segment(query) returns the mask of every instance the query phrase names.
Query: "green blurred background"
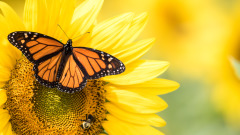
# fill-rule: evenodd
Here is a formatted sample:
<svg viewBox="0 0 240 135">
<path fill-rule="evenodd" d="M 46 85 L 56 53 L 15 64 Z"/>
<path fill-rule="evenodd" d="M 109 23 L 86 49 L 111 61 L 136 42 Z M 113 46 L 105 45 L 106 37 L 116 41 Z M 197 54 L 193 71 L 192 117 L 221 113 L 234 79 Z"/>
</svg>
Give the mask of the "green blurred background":
<svg viewBox="0 0 240 135">
<path fill-rule="evenodd" d="M 238 61 L 240 57 L 239 53 L 240 11 L 240 0 L 106 0 L 97 20 L 100 21 L 127 12 L 133 12 L 137 14 L 144 12 L 149 12 L 149 22 L 139 38 L 140 39 L 152 37 L 156 37 L 157 41 L 153 48 L 142 58 L 147 59 L 152 59 L 168 61 L 171 63 L 169 70 L 160 77 L 165 78 L 179 82 L 181 86 L 177 91 L 161 96 L 170 106 L 164 111 L 159 113 L 167 122 L 166 127 L 158 128 L 167 135 L 240 135 L 240 94 L 239 89 L 240 87 L 239 80 L 236 76 L 235 71 L 229 60 L 230 56 L 235 57 Z M 3 0 L 15 9 L 21 17 L 24 5 L 24 0 Z"/>
</svg>

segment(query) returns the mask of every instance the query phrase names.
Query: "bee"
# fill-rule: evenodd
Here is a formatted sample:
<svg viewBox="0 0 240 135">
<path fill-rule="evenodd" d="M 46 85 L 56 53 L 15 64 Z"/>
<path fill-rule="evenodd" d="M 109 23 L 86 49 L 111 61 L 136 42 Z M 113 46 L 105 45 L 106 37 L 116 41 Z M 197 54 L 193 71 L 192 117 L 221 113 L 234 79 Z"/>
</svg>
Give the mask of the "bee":
<svg viewBox="0 0 240 135">
<path fill-rule="evenodd" d="M 91 114 L 87 115 L 89 114 L 86 114 L 86 120 L 80 120 L 84 122 L 82 123 L 81 126 L 83 129 L 87 129 L 91 127 L 92 124 L 94 123 L 95 119 Z"/>
</svg>

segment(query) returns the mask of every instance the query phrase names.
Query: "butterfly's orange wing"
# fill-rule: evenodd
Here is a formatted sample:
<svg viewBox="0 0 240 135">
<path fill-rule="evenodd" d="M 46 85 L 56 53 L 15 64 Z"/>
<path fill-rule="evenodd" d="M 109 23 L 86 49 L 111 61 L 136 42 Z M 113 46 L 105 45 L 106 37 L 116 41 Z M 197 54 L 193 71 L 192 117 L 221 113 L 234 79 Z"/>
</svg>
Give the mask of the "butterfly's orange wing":
<svg viewBox="0 0 240 135">
<path fill-rule="evenodd" d="M 53 38 L 39 33 L 31 32 L 17 31 L 19 32 L 14 32 L 9 34 L 8 37 L 9 42 L 22 51 L 22 52 L 30 61 L 34 63 L 34 64 L 39 63 L 54 56 L 63 51 L 63 47 L 64 45 L 60 42 Z"/>
<path fill-rule="evenodd" d="M 51 88 L 56 87 L 57 81 L 57 76 L 59 69 L 60 64 L 62 59 L 62 52 L 59 52 L 58 54 L 46 60 L 41 62 L 34 65 L 33 69 L 35 72 L 35 74 L 34 74 L 36 78 L 41 84 Z"/>
<path fill-rule="evenodd" d="M 89 48 L 81 47 L 76 48 L 75 46 L 72 53 L 67 59 L 64 63 L 65 63 L 63 70 L 60 69 L 62 72 L 61 76 L 58 83 L 58 89 L 65 92 L 73 93 L 80 90 L 85 87 L 88 78 L 89 79 L 95 79 L 109 75 L 113 75 L 118 74 L 124 72 L 125 68 L 124 64 L 121 61 L 114 57 L 104 52 Z"/>
<path fill-rule="evenodd" d="M 55 87 L 57 83 L 57 79 L 56 78 L 62 58 L 63 54 L 63 47 L 64 45 L 60 42 L 50 37 L 39 33 L 31 32 L 17 31 L 19 32 L 14 32 L 9 34 L 8 37 L 9 42 L 22 51 L 22 52 L 34 65 L 35 76 L 38 81 L 42 84 L 49 87 Z"/>
<path fill-rule="evenodd" d="M 73 55 L 75 56 L 77 63 L 80 67 L 84 67 L 83 68 L 85 75 L 86 73 L 87 79 L 96 79 L 109 75 L 114 75 L 119 74 L 125 71 L 125 67 L 123 63 L 119 60 L 113 56 L 112 56 L 107 53 L 97 50 L 89 48 L 83 47 L 75 47 L 77 48 L 73 48 Z"/>
<path fill-rule="evenodd" d="M 73 93 L 80 90 L 84 87 L 85 87 L 87 79 L 86 76 L 79 66 L 77 64 L 75 60 L 73 55 L 71 54 L 67 59 L 64 67 L 62 71 L 62 73 L 58 83 L 58 89 L 60 89 L 62 91 L 70 93 Z"/>
</svg>

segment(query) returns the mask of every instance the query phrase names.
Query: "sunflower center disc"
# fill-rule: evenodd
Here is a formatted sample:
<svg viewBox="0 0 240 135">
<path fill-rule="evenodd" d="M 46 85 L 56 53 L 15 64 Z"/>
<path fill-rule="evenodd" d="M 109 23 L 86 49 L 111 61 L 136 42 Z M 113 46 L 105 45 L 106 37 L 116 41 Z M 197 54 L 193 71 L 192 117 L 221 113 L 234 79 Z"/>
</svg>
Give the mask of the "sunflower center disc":
<svg viewBox="0 0 240 135">
<path fill-rule="evenodd" d="M 4 86 L 7 91 L 7 101 L 4 107 L 8 110 L 11 117 L 10 121 L 12 125 L 14 131 L 18 134 L 54 134 L 97 134 L 103 131 L 101 123 L 106 117 L 106 109 L 104 108 L 105 98 L 104 82 L 100 80 L 88 80 L 86 87 L 82 90 L 73 94 L 70 94 L 61 92 L 55 88 L 48 88 L 38 83 L 35 78 L 32 70 L 33 64 L 28 61 L 25 57 L 18 60 L 16 65 L 12 72 L 10 81 Z M 95 117 L 95 121 L 89 129 L 82 129 L 81 125 L 86 118 L 86 114 L 90 114 Z"/>
</svg>

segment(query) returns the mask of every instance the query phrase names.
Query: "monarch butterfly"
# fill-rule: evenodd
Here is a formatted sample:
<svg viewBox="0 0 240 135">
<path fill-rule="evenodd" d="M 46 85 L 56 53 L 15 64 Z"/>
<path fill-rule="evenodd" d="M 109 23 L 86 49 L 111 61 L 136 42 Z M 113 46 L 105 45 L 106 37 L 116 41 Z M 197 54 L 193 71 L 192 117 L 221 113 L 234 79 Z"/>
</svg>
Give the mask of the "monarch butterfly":
<svg viewBox="0 0 240 135">
<path fill-rule="evenodd" d="M 91 48 L 83 47 L 72 47 L 72 41 L 70 38 L 65 45 L 57 40 L 53 38 L 40 33 L 24 31 L 17 31 L 9 34 L 8 37 L 9 42 L 20 50 L 21 50 L 28 60 L 34 64 L 33 69 L 35 73 L 34 75 L 37 81 L 41 84 L 51 88 L 57 87 L 60 91 L 69 93 L 73 93 L 82 90 L 85 86 L 88 79 L 97 79 L 109 75 L 114 75 L 119 74 L 125 71 L 125 66 L 121 61 L 107 53 L 97 50 Z"/>
</svg>

